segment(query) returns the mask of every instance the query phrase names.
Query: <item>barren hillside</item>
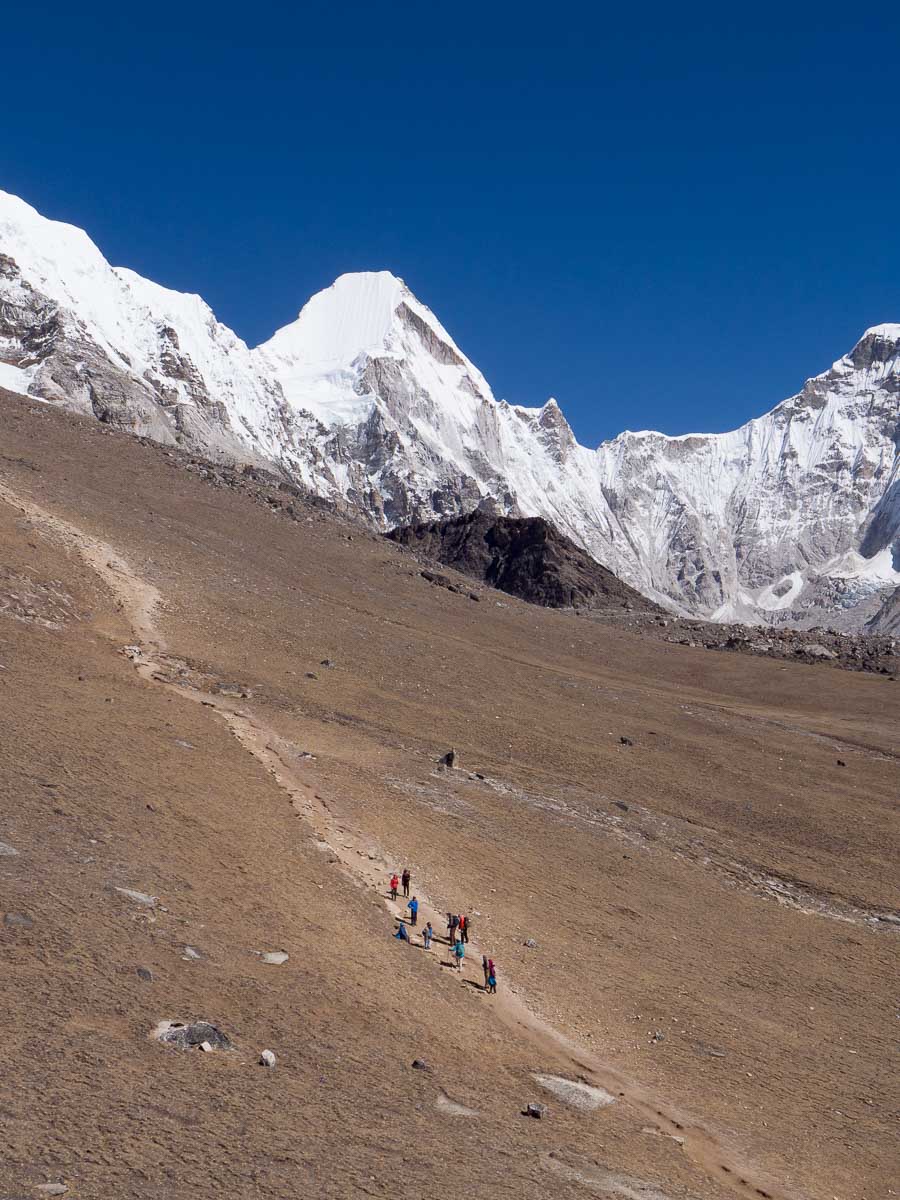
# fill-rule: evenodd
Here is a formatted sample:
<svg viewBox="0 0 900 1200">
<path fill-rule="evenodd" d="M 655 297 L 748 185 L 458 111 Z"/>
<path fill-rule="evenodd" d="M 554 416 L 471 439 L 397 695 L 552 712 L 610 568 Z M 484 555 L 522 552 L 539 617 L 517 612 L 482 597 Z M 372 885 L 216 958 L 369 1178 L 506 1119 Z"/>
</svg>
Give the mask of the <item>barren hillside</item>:
<svg viewBox="0 0 900 1200">
<path fill-rule="evenodd" d="M 173 452 L 29 400 L 0 396 L 0 619 L 2 987 L 2 1194 L 35 1197 L 50 1182 L 85 1200 L 208 1197 L 623 1197 L 633 1200 L 744 1197 L 858 1200 L 886 1194 L 896 1177 L 895 983 L 898 940 L 898 685 L 888 678 L 668 644 L 482 589 L 479 600 L 429 584 L 406 552 L 296 496 L 285 510 L 185 470 Z M 385 896 L 389 871 L 408 865 L 427 920 L 452 909 L 474 914 L 470 956 L 460 977 L 439 941 L 430 952 L 392 940 L 396 911 Z M 209 1020 L 233 1042 L 233 1050 L 177 1050 L 150 1037 L 161 1021 Z M 497 960 L 499 995 L 482 992 L 480 952 Z M 521 1115 L 531 1101 L 550 1106 L 541 1121 Z M 263 1048 L 277 1056 L 274 1069 L 257 1064 Z M 436 766 L 452 746 L 456 767 Z"/>
</svg>

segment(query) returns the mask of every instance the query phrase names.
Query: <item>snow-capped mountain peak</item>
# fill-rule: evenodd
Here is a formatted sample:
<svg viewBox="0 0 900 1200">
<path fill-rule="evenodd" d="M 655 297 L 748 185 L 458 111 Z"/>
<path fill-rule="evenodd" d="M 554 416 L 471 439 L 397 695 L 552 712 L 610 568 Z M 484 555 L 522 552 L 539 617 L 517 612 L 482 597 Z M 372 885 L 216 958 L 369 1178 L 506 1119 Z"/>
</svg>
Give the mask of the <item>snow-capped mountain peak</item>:
<svg viewBox="0 0 900 1200">
<path fill-rule="evenodd" d="M 311 412 L 327 426 L 369 415 L 379 391 L 358 386 L 370 363 L 404 363 L 413 374 L 432 375 L 432 386 L 446 401 L 457 388 L 466 386 L 489 398 L 490 388 L 431 311 L 417 300 L 402 280 L 387 271 L 347 273 L 308 301 L 295 321 L 281 329 L 255 351 L 263 370 L 277 380 L 290 407 Z"/>
<path fill-rule="evenodd" d="M 315 294 L 303 307 L 295 321 L 277 331 L 273 337 L 259 347 L 260 351 L 288 364 L 298 364 L 325 370 L 340 367 L 349 367 L 360 354 L 390 353 L 397 311 L 408 290 L 402 280 L 387 271 L 350 273 L 342 275 L 329 287 Z"/>
<path fill-rule="evenodd" d="M 900 324 L 875 325 L 827 371 L 808 380 L 799 393 L 732 433 L 667 436 L 649 431 L 627 432 L 593 450 L 579 446 L 555 399 L 536 409 L 496 401 L 486 380 L 431 311 L 389 271 L 348 273 L 308 300 L 295 320 L 254 350 L 219 321 L 201 298 L 166 289 L 125 268 L 112 268 L 84 231 L 46 218 L 17 197 L 0 192 L 0 385 L 83 411 L 164 441 L 185 441 L 207 454 L 265 462 L 319 493 L 351 505 L 380 527 L 457 515 L 485 505 L 507 515 L 544 516 L 630 584 L 679 611 L 746 620 L 861 623 L 900 580 Z"/>
</svg>

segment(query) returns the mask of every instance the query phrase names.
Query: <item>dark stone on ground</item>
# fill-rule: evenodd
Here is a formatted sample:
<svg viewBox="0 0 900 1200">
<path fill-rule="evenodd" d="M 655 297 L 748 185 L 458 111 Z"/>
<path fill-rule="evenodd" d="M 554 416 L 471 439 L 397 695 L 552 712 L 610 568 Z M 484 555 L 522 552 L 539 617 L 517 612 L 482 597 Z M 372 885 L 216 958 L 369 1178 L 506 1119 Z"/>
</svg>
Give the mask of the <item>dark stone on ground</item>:
<svg viewBox="0 0 900 1200">
<path fill-rule="evenodd" d="M 423 1060 L 417 1058 L 412 1063 L 412 1068 L 419 1071 L 430 1072 L 431 1070 L 430 1066 Z"/>
<path fill-rule="evenodd" d="M 153 976 L 150 969 L 143 967 L 136 968 L 137 976 L 142 980 L 149 983 L 153 981 Z"/>
<path fill-rule="evenodd" d="M 545 1104 L 536 1102 L 530 1102 L 526 1107 L 523 1114 L 536 1119 L 542 1119 L 549 1114 L 549 1109 Z"/>
<path fill-rule="evenodd" d="M 188 1049 L 199 1047 L 202 1043 L 207 1042 L 215 1049 L 230 1049 L 232 1044 L 229 1038 L 215 1026 L 205 1021 L 196 1021 L 189 1024 L 174 1024 L 158 1039 L 167 1044 L 173 1045 L 180 1049 Z"/>
</svg>

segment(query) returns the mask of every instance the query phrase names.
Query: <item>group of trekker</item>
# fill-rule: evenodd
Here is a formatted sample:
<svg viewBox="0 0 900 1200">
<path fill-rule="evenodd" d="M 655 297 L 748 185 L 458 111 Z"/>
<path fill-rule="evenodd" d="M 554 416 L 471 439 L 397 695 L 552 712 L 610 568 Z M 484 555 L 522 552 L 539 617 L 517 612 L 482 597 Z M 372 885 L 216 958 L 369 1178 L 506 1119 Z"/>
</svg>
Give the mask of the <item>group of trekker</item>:
<svg viewBox="0 0 900 1200">
<path fill-rule="evenodd" d="M 448 912 L 446 942 L 450 949 L 451 963 L 461 972 L 466 954 L 466 947 L 469 941 L 470 919 L 467 915 Z M 410 899 L 411 883 L 411 873 L 407 867 L 399 877 L 396 872 L 390 878 L 390 898 L 396 902 L 401 885 L 409 914 L 408 922 L 409 928 L 417 928 L 419 903 L 415 894 Z M 482 964 L 485 992 L 496 995 L 497 979 L 495 964 L 487 955 L 483 955 Z M 424 950 L 430 950 L 435 934 L 432 924 L 429 920 L 422 930 L 422 942 Z M 401 918 L 395 935 L 398 940 L 412 944 L 407 925 Z"/>
</svg>

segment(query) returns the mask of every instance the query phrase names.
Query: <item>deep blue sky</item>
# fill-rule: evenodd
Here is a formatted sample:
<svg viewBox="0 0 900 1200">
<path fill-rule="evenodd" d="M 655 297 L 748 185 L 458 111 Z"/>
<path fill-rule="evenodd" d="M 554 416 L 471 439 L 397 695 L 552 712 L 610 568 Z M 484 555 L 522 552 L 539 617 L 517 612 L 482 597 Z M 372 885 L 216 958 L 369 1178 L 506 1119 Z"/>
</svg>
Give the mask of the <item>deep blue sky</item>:
<svg viewBox="0 0 900 1200">
<path fill-rule="evenodd" d="M 292 319 L 307 297 L 344 271 L 387 268 L 404 277 L 487 376 L 499 398 L 535 405 L 555 394 L 582 441 L 594 443 L 625 428 L 727 429 L 767 409 L 847 350 L 867 325 L 900 318 L 900 5 L 655 5 L 337 3 L 332 5 L 47 3 L 8 6 L 2 21 L 3 125 L 0 140 L 0 183 L 49 215 L 85 227 L 110 260 L 180 290 L 197 291 L 252 345 Z"/>
</svg>

